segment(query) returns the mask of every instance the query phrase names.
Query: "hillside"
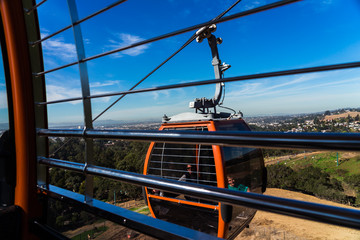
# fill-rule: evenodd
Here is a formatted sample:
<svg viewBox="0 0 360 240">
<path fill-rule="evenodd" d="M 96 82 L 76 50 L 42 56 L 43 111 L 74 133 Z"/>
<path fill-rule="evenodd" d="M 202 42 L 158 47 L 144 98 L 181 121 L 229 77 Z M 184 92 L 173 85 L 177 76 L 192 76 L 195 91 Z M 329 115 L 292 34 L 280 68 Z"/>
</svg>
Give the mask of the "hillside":
<svg viewBox="0 0 360 240">
<path fill-rule="evenodd" d="M 333 240 L 360 239 L 360 231 L 352 229 L 326 224 L 280 215 L 262 211 L 258 211 L 253 220 L 250 224 L 250 228 L 246 229 L 235 239 L 238 240 L 263 239 L 294 239 L 323 240 Z M 317 198 L 316 197 L 296 192 L 278 189 L 268 188 L 265 194 L 268 195 L 312 202 L 334 206 L 349 208 L 349 206 L 335 203 Z"/>
<path fill-rule="evenodd" d="M 310 221 L 266 212 L 262 211 L 258 211 L 250 225 L 250 227 L 245 229 L 242 233 L 235 238 L 235 240 L 262 240 L 275 239 L 318 240 L 347 240 L 360 239 L 360 231 L 337 226 Z M 109 221 L 105 221 L 100 223 L 89 225 L 64 233 L 68 237 L 72 238 L 82 232 L 86 232 L 97 227 L 105 226 L 109 229 L 94 238 L 99 240 L 112 239 L 128 239 L 127 234 L 132 232 L 122 226 L 113 223 Z M 350 208 L 349 206 L 335 203 L 330 201 L 323 200 L 309 195 L 280 189 L 268 188 L 265 194 L 267 195 L 300 200 L 341 207 Z M 133 233 L 133 239 L 140 240 L 153 240 L 153 238 L 140 234 Z"/>
<path fill-rule="evenodd" d="M 324 118 L 325 121 L 328 121 L 341 118 L 345 118 L 349 116 L 353 118 L 355 118 L 358 114 L 360 117 L 360 112 L 355 111 L 353 112 L 347 112 L 339 114 L 330 115 L 326 115 Z"/>
</svg>

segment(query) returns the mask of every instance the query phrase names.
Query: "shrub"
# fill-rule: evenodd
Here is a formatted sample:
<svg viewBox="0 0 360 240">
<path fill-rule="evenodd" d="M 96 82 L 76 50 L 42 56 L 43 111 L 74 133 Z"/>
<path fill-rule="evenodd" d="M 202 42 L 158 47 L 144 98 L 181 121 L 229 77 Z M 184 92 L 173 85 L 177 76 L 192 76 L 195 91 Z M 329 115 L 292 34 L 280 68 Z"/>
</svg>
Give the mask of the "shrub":
<svg viewBox="0 0 360 240">
<path fill-rule="evenodd" d="M 294 178 L 293 179 L 294 172 L 291 168 L 281 164 L 276 164 L 278 165 L 271 165 L 267 167 L 268 174 L 268 182 L 267 180 L 268 187 L 272 187 L 284 189 L 291 189 L 293 188 L 295 183 Z"/>
<path fill-rule="evenodd" d="M 348 176 L 347 175 L 344 179 L 345 182 L 354 187 L 359 188 L 360 186 L 360 174 L 353 174 L 355 175 Z"/>
<path fill-rule="evenodd" d="M 280 165 L 276 165 L 268 166 L 268 187 L 273 187 L 291 190 L 296 190 L 322 198 L 329 200 L 338 202 L 343 203 L 354 203 L 356 199 L 350 198 L 343 193 L 343 188 L 341 182 L 334 178 L 330 178 L 330 175 L 319 168 L 311 166 L 301 169 L 295 172 L 291 168 L 284 165 Z M 350 178 L 347 180 L 353 183 L 354 185 L 358 184 L 356 178 Z"/>
</svg>

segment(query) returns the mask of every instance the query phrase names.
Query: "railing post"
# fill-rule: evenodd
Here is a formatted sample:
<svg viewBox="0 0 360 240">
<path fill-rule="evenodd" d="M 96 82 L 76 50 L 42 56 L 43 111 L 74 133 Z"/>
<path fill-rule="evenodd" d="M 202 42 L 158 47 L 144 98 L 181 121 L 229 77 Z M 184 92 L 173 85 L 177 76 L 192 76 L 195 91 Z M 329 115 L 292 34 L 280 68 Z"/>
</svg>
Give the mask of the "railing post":
<svg viewBox="0 0 360 240">
<path fill-rule="evenodd" d="M 22 216 L 22 239 L 34 239 L 34 235 L 30 235 L 29 228 L 29 223 L 33 220 L 41 215 L 41 207 L 37 198 L 36 153 L 36 138 L 34 105 L 32 78 L 29 51 L 27 39 L 23 8 L 21 0 L 0 0 L 0 7 L 1 16 L 3 21 L 5 40 L 7 48 L 8 59 L 11 85 L 13 100 L 14 127 L 15 139 L 16 161 L 16 173 L 15 204 L 21 208 Z"/>
<path fill-rule="evenodd" d="M 78 14 L 76 4 L 74 0 L 67 0 L 71 19 L 73 25 L 73 29 L 78 60 L 82 92 L 82 96 L 84 115 L 84 134 L 86 134 L 86 130 L 93 129 L 92 118 L 91 100 L 85 97 L 90 96 L 90 90 L 89 83 L 87 66 L 86 62 L 81 61 L 86 58 L 85 51 L 83 43 L 83 39 L 80 24 L 75 24 L 78 20 Z M 91 139 L 85 138 L 85 166 L 87 166 L 93 162 L 93 140 Z M 93 177 L 89 175 L 84 175 L 86 176 L 85 183 L 85 202 L 91 202 L 93 195 Z"/>
</svg>

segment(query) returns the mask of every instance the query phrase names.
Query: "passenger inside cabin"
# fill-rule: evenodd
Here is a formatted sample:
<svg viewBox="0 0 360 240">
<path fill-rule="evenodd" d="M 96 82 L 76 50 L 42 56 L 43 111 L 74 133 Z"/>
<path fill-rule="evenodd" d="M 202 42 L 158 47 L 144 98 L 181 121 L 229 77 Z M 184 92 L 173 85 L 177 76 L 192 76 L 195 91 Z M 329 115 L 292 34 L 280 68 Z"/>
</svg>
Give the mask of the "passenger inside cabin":
<svg viewBox="0 0 360 240">
<path fill-rule="evenodd" d="M 188 164 L 186 168 L 186 173 L 182 175 L 182 176 L 179 180 L 179 181 L 183 181 L 196 183 L 196 173 L 194 173 L 193 168 L 191 164 Z M 197 201 L 199 200 L 189 196 L 184 196 L 185 198 L 186 199 L 192 201 Z"/>
<path fill-rule="evenodd" d="M 193 173 L 193 168 L 191 164 L 188 164 L 186 168 L 186 173 L 182 175 L 180 179 L 178 180 L 181 181 L 192 182 L 196 182 L 196 177 L 194 171 Z"/>
<path fill-rule="evenodd" d="M 227 177 L 228 181 L 228 189 L 240 191 L 246 192 L 250 192 L 249 188 L 246 186 L 242 184 L 240 184 L 237 186 L 236 187 L 236 182 L 234 178 L 230 176 Z"/>
</svg>

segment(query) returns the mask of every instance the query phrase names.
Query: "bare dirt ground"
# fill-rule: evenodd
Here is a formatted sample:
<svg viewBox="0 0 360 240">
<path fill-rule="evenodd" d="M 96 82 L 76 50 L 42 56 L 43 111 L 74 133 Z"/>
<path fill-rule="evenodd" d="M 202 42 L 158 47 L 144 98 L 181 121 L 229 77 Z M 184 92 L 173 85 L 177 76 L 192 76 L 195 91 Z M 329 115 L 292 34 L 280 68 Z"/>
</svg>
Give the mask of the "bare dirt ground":
<svg viewBox="0 0 360 240">
<path fill-rule="evenodd" d="M 360 231 L 342 227 L 310 221 L 261 211 L 258 211 L 255 216 L 248 229 L 245 229 L 235 240 L 263 239 L 280 240 L 284 239 L 315 240 L 360 240 Z M 312 196 L 285 190 L 268 188 L 265 194 L 268 195 L 294 199 L 341 207 L 352 208 L 348 206 L 320 199 Z"/>
</svg>

